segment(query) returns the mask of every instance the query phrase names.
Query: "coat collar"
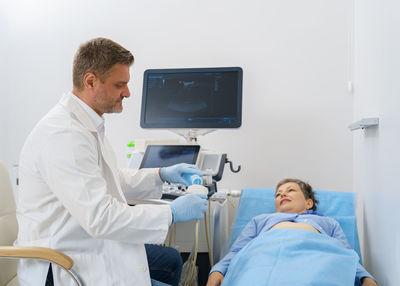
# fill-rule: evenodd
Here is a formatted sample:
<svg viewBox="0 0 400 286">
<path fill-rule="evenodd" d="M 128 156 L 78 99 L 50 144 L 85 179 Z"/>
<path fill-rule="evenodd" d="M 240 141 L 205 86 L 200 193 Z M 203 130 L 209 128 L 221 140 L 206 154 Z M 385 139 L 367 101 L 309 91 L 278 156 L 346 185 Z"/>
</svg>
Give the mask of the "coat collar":
<svg viewBox="0 0 400 286">
<path fill-rule="evenodd" d="M 77 118 L 85 127 L 89 129 L 90 132 L 96 132 L 97 134 L 97 130 L 95 125 L 93 121 L 90 117 L 88 113 L 84 109 L 73 97 L 74 95 L 70 92 L 65 94 L 64 94 L 60 101 L 60 104 L 64 106 L 74 114 Z"/>
</svg>

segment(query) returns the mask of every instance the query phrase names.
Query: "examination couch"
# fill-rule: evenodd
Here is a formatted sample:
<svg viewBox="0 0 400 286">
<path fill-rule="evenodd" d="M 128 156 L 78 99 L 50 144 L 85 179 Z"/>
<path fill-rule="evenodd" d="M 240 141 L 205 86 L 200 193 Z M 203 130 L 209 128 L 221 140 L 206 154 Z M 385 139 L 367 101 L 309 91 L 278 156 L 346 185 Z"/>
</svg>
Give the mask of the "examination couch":
<svg viewBox="0 0 400 286">
<path fill-rule="evenodd" d="M 316 199 L 319 201 L 318 207 L 318 211 L 338 221 L 344 232 L 350 245 L 357 253 L 361 257 L 360 252 L 359 239 L 357 229 L 357 225 L 355 212 L 356 206 L 356 198 L 355 193 L 347 192 L 338 192 L 315 190 Z M 229 243 L 231 246 L 242 230 L 253 217 L 262 214 L 271 213 L 275 213 L 275 202 L 274 189 L 259 188 L 242 189 L 240 201 L 234 222 L 231 227 Z M 360 281 L 355 281 L 356 286 L 361 285 Z"/>
</svg>

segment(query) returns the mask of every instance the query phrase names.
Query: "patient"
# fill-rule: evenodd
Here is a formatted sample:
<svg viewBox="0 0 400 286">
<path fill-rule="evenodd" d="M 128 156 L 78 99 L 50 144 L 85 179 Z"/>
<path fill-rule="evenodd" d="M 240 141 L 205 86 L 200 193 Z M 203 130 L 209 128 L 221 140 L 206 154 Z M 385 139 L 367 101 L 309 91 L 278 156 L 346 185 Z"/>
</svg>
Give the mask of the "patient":
<svg viewBox="0 0 400 286">
<path fill-rule="evenodd" d="M 314 193 L 310 185 L 300 180 L 294 179 L 284 179 L 278 183 L 275 193 L 275 201 L 276 213 L 272 214 L 265 214 L 254 217 L 246 226 L 232 246 L 228 254 L 211 269 L 208 281 L 206 286 L 220 286 L 227 275 L 228 268 L 235 256 L 241 250 L 251 241 L 262 234 L 270 230 L 277 229 L 299 229 L 311 231 L 326 235 L 334 238 L 340 241 L 345 247 L 350 249 L 350 246 L 338 222 L 331 218 L 324 216 L 316 211 L 318 202 L 315 198 Z M 375 286 L 377 285 L 373 277 L 358 263 L 356 271 L 356 277 L 362 282 L 362 286 Z M 290 275 L 289 266 L 285 274 Z"/>
</svg>

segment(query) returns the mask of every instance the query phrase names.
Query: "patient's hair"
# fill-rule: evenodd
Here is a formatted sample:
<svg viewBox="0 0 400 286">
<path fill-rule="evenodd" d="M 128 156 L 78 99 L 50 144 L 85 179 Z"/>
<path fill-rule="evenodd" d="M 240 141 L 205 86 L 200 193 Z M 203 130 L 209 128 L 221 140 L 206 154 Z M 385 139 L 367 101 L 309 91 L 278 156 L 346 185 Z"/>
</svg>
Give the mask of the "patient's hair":
<svg viewBox="0 0 400 286">
<path fill-rule="evenodd" d="M 115 64 L 124 64 L 129 66 L 134 62 L 134 58 L 130 51 L 127 50 L 117 43 L 105 38 L 96 38 L 86 42 L 81 45 L 75 55 L 73 66 L 73 86 L 80 92 L 83 88 L 83 78 L 86 73 L 91 72 L 100 78 L 101 82 L 104 82 L 108 75 L 108 73 Z"/>
<path fill-rule="evenodd" d="M 318 201 L 315 197 L 315 194 L 313 190 L 312 189 L 311 185 L 301 180 L 297 179 L 290 178 L 286 178 L 286 179 L 281 180 L 277 185 L 275 189 L 276 192 L 281 185 L 288 183 L 294 183 L 298 184 L 304 195 L 306 199 L 311 199 L 313 202 L 313 206 L 311 209 L 315 211 L 316 211 L 317 207 Z"/>
</svg>

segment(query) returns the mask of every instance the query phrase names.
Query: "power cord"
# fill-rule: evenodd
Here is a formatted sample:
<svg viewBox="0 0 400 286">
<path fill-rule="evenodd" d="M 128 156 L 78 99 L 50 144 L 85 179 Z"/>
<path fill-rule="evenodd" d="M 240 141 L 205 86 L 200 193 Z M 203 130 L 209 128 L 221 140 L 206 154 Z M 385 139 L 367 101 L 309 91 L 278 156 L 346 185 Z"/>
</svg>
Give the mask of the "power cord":
<svg viewBox="0 0 400 286">
<path fill-rule="evenodd" d="M 208 253 L 209 261 L 211 269 L 214 266 L 213 261 L 213 253 L 211 248 L 210 241 L 209 233 L 211 233 L 211 228 L 210 231 L 209 230 L 211 227 L 211 214 L 210 216 L 211 211 L 210 206 L 211 202 L 209 200 L 208 209 L 208 224 L 207 221 L 207 217 L 206 213 L 204 213 L 205 229 L 206 238 Z M 208 226 L 209 224 L 209 227 Z"/>
</svg>

